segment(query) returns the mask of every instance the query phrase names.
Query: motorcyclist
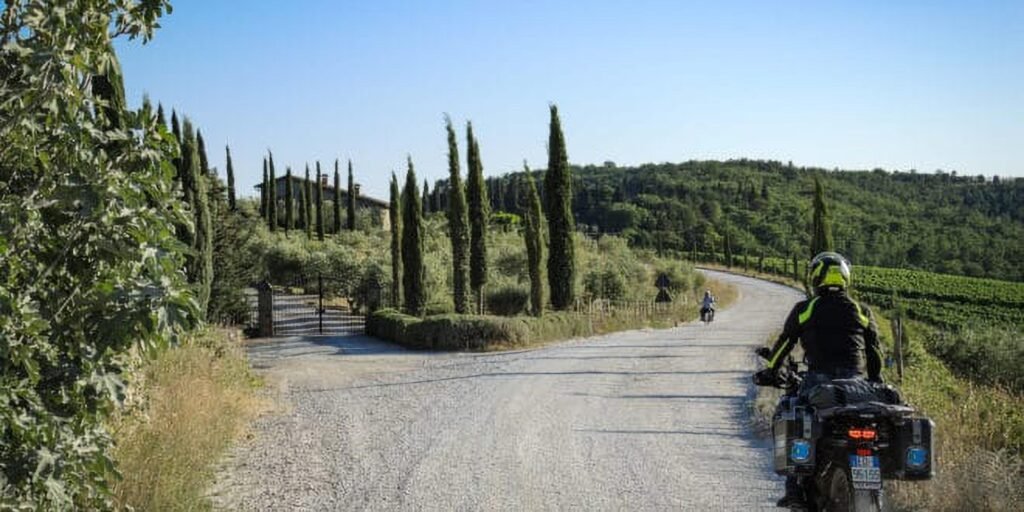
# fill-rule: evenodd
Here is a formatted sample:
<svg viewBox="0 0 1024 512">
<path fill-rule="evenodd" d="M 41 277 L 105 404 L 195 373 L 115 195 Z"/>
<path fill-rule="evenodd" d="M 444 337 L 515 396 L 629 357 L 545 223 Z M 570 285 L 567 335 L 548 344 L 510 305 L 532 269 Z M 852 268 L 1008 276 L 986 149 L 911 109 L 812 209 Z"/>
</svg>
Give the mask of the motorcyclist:
<svg viewBox="0 0 1024 512">
<path fill-rule="evenodd" d="M 701 311 L 700 311 L 702 321 L 709 314 L 713 318 L 714 309 L 714 305 L 716 301 L 710 289 L 707 289 L 703 297 Z"/>
<path fill-rule="evenodd" d="M 833 252 L 822 252 L 813 259 L 808 268 L 809 280 L 813 288 L 813 297 L 796 304 L 788 316 L 782 332 L 770 352 L 764 354 L 768 360 L 767 368 L 755 374 L 755 382 L 773 382 L 777 377 L 778 370 L 799 339 L 808 369 L 798 394 L 803 397 L 813 387 L 831 380 L 862 376 L 861 368 L 862 354 L 865 361 L 868 380 L 881 383 L 882 360 L 876 324 L 870 310 L 849 297 L 850 277 L 850 264 L 840 255 Z M 805 501 L 799 477 L 790 476 L 786 482 L 786 494 L 776 505 L 784 508 L 803 505 Z"/>
</svg>

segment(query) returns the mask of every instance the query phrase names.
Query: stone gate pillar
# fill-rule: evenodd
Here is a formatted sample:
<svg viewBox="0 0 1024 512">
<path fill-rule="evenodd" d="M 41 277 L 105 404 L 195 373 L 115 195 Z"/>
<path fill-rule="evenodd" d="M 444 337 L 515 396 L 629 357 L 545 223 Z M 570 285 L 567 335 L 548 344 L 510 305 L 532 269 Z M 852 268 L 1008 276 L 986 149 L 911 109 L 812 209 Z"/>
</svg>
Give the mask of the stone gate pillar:
<svg viewBox="0 0 1024 512">
<path fill-rule="evenodd" d="M 273 291 L 272 287 L 268 281 L 263 281 L 257 285 L 258 295 L 258 333 L 259 337 L 274 337 L 273 311 Z"/>
</svg>

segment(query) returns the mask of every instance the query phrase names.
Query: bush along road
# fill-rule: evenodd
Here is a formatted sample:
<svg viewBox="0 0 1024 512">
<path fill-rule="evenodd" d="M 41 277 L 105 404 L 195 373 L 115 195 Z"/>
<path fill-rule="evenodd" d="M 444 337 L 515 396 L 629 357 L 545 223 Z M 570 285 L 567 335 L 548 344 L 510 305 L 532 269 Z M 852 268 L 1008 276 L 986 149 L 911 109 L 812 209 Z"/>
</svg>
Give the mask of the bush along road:
<svg viewBox="0 0 1024 512">
<path fill-rule="evenodd" d="M 235 447 L 212 491 L 215 503 L 227 509 L 486 510 L 742 510 L 771 509 L 783 486 L 770 468 L 770 445 L 752 435 L 749 422 L 750 374 L 756 363 L 752 349 L 779 328 L 799 293 L 786 287 L 739 276 L 710 272 L 712 277 L 736 285 L 740 296 L 709 325 L 694 322 L 671 329 L 624 332 L 556 344 L 544 348 L 502 353 L 438 353 L 410 352 L 368 337 L 294 338 L 253 343 L 249 351 L 252 364 L 263 372 L 282 405 L 280 412 L 258 419 L 252 439 Z"/>
</svg>

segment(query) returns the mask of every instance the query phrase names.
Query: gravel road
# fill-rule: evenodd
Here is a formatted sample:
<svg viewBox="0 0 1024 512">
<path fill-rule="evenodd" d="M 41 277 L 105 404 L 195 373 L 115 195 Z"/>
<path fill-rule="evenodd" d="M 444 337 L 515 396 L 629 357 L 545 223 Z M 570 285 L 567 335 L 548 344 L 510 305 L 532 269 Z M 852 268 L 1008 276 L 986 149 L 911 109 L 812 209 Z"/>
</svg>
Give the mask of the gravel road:
<svg viewBox="0 0 1024 512">
<path fill-rule="evenodd" d="M 750 371 L 756 363 L 751 349 L 779 328 L 799 293 L 785 287 L 738 276 L 709 272 L 715 278 L 735 284 L 740 293 L 736 302 L 708 326 L 695 322 L 672 329 L 624 332 L 517 352 L 432 354 L 411 352 L 364 337 L 276 339 L 253 344 L 251 361 L 265 376 L 283 410 L 257 420 L 252 439 L 235 447 L 211 491 L 217 507 L 238 510 L 771 510 L 783 487 L 770 470 L 770 446 L 749 432 Z"/>
</svg>

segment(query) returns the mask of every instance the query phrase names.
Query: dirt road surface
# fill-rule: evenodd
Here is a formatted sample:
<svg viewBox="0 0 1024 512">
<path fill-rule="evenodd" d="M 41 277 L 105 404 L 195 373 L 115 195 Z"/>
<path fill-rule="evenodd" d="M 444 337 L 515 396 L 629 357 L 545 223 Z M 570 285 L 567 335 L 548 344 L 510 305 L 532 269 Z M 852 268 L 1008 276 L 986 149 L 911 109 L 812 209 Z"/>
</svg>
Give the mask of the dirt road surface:
<svg viewBox="0 0 1024 512">
<path fill-rule="evenodd" d="M 750 371 L 756 364 L 753 348 L 778 329 L 799 294 L 788 288 L 747 278 L 710 272 L 716 278 L 736 285 L 740 297 L 708 326 L 696 322 L 665 330 L 635 331 L 567 342 L 538 349 L 504 353 L 414 353 L 365 337 L 274 339 L 253 344 L 249 356 L 263 374 L 283 410 L 258 419 L 251 440 L 239 444 L 225 463 L 212 492 L 217 506 L 236 510 L 771 510 L 782 489 L 781 480 L 770 471 L 770 445 L 752 435 L 749 428 Z"/>
</svg>

